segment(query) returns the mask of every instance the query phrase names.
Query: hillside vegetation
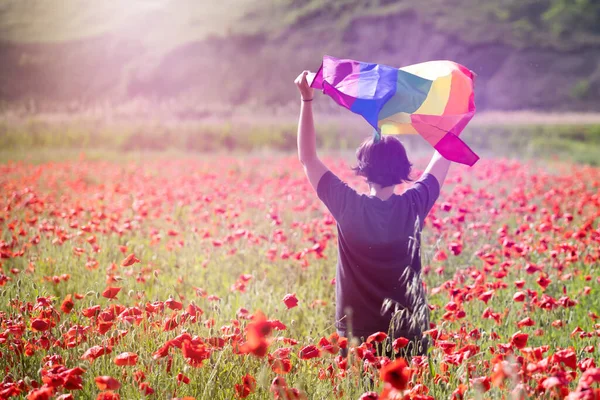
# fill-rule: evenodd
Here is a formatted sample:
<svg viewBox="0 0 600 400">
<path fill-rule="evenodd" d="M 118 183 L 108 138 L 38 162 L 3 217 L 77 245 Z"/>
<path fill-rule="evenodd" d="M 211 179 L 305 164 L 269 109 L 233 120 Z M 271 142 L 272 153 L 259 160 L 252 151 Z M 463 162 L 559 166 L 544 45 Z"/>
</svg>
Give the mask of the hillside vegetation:
<svg viewBox="0 0 600 400">
<path fill-rule="evenodd" d="M 346 0 L 342 1 L 322 0 L 283 0 L 275 2 L 262 2 L 255 0 L 224 0 L 216 2 L 185 0 L 173 4 L 164 0 L 117 2 L 42 1 L 36 0 L 6 0 L 0 7 L 0 33 L 2 40 L 17 43 L 45 43 L 78 40 L 115 32 L 135 37 L 148 46 L 157 46 L 161 49 L 204 38 L 209 34 L 248 33 L 279 33 L 299 24 L 311 24 L 318 20 L 327 19 L 331 22 L 322 27 L 332 31 L 345 31 L 354 18 L 362 16 L 383 16 L 411 10 L 424 16 L 439 30 L 456 35 L 468 42 L 504 41 L 515 46 L 545 46 L 572 51 L 582 46 L 600 44 L 600 3 L 592 0 L 424 0 L 420 1 L 400 0 Z M 147 30 L 143 32 L 133 30 L 144 26 Z"/>
<path fill-rule="evenodd" d="M 265 15 L 274 15 L 268 27 L 274 31 L 287 29 L 291 26 L 312 25 L 316 19 L 323 22 L 323 27 L 333 34 L 351 29 L 352 22 L 357 18 L 368 16 L 379 17 L 401 13 L 413 12 L 424 18 L 439 31 L 456 36 L 468 43 L 500 42 L 522 48 L 539 46 L 571 51 L 579 49 L 584 46 L 600 44 L 600 3 L 592 0 L 510 0 L 506 1 L 492 0 L 424 0 L 420 1 L 360 0 L 340 1 L 314 0 L 289 0 L 280 2 L 275 6 L 256 6 L 253 12 L 244 18 L 253 17 L 259 22 L 254 25 L 264 30 Z"/>
<path fill-rule="evenodd" d="M 32 101 L 39 108 L 85 107 L 101 102 L 118 103 L 139 97 L 158 102 L 175 101 L 175 108 L 210 109 L 216 107 L 276 107 L 296 99 L 290 82 L 301 69 L 317 68 L 323 53 L 398 66 L 434 59 L 451 59 L 464 64 L 477 73 L 477 101 L 480 109 L 546 109 L 599 110 L 600 103 L 600 3 L 594 0 L 346 0 L 284 0 L 269 2 L 254 0 L 186 1 L 170 2 L 162 0 L 119 2 L 8 0 L 0 4 L 0 61 L 4 68 L 0 80 L 0 98 L 8 105 Z"/>
</svg>

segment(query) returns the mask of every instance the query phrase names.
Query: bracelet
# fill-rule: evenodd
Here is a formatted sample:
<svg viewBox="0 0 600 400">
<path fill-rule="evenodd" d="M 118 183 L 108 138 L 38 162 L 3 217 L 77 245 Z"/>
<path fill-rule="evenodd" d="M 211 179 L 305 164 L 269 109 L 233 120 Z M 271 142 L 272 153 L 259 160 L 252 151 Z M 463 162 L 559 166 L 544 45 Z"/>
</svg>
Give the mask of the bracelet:
<svg viewBox="0 0 600 400">
<path fill-rule="evenodd" d="M 312 98 L 308 100 L 302 98 L 303 103 L 304 102 L 309 102 L 314 100 Z"/>
</svg>

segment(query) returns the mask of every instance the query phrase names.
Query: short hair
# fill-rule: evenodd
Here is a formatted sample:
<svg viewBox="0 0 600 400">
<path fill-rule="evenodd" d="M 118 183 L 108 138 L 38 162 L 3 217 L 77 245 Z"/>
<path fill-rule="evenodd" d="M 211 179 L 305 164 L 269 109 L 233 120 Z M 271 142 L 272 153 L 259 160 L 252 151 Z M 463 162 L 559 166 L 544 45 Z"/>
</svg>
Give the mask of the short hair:
<svg viewBox="0 0 600 400">
<path fill-rule="evenodd" d="M 353 169 L 357 175 L 365 177 L 369 183 L 375 183 L 385 187 L 411 181 L 410 176 L 412 165 L 408 159 L 406 151 L 402 143 L 395 136 L 382 136 L 380 140 L 375 143 L 372 137 L 364 141 L 358 148 L 356 152 L 357 164 Z"/>
</svg>

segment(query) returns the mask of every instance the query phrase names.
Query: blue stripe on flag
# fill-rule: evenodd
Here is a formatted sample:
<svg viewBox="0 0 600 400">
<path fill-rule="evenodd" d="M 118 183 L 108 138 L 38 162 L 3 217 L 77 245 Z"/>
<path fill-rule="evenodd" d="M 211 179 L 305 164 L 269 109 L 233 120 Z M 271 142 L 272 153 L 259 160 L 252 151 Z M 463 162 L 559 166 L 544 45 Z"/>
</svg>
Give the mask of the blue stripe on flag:
<svg viewBox="0 0 600 400">
<path fill-rule="evenodd" d="M 396 90 L 396 83 L 398 74 L 397 69 L 383 65 L 364 63 L 360 63 L 360 76 L 357 99 L 353 104 L 350 109 L 352 111 L 363 116 L 371 126 L 377 129 L 378 116 L 380 111 L 383 106 L 394 94 Z"/>
</svg>

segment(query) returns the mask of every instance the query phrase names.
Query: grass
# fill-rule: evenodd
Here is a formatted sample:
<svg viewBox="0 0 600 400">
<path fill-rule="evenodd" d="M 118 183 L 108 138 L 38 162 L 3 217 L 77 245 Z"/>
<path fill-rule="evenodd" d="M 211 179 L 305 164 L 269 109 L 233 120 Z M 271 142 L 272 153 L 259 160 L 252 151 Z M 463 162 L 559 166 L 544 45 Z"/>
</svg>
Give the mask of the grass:
<svg viewBox="0 0 600 400">
<path fill-rule="evenodd" d="M 0 289 L 0 316 L 3 326 L 16 319 L 25 325 L 22 340 L 34 342 L 44 335 L 60 340 L 73 325 L 89 326 L 85 341 L 71 348 L 36 349 L 32 355 L 22 356 L 6 345 L 0 346 L 0 366 L 11 378 L 39 382 L 43 356 L 57 354 L 68 368 L 79 366 L 86 370 L 78 396 L 93 399 L 99 392 L 93 378 L 109 374 L 123 385 L 118 391 L 122 399 L 143 397 L 133 374 L 142 370 L 157 399 L 188 395 L 200 399 L 234 399 L 234 386 L 249 372 L 258 382 L 252 398 L 271 398 L 269 387 L 275 375 L 265 358 L 235 354 L 231 343 L 214 350 L 201 368 L 190 367 L 178 349 L 171 350 L 171 358 L 152 359 L 152 353 L 170 339 L 185 331 L 203 338 L 224 336 L 235 318 L 239 320 L 242 338 L 248 322 L 235 316 L 240 307 L 263 313 L 286 324 L 288 329 L 273 334 L 298 340 L 291 353 L 292 371 L 284 377 L 289 385 L 305 392 L 310 399 L 356 398 L 369 389 L 361 360 L 342 377 L 319 379 L 320 371 L 332 366 L 335 375 L 340 371 L 334 356 L 326 353 L 314 360 L 300 360 L 300 347 L 313 344 L 333 332 L 334 291 L 330 281 L 335 275 L 335 226 L 325 223 L 326 210 L 320 205 L 294 157 L 284 154 L 212 154 L 169 152 L 124 152 L 104 150 L 55 152 L 50 148 L 19 150 L 20 163 L 0 164 L 0 205 L 4 211 L 0 242 L 16 241 L 10 251 L 25 250 L 25 255 L 1 259 L 0 272 L 9 279 Z M 467 385 L 466 397 L 505 398 L 514 385 L 509 381 L 483 394 L 468 378 L 489 377 L 493 368 L 490 348 L 497 349 L 519 330 L 529 334 L 528 347 L 550 345 L 544 356 L 552 356 L 559 348 L 574 348 L 578 362 L 587 357 L 597 360 L 599 350 L 583 351 L 596 340 L 569 335 L 577 327 L 592 333 L 594 323 L 587 312 L 600 313 L 600 304 L 594 281 L 599 278 L 598 264 L 585 258 L 596 254 L 585 238 L 565 237 L 568 230 L 576 231 L 592 217 L 592 229 L 598 229 L 594 204 L 580 199 L 593 199 L 600 176 L 597 168 L 542 161 L 527 163 L 484 159 L 474 168 L 453 167 L 441 197 L 428 219 L 423 238 L 424 278 L 433 308 L 432 321 L 458 348 L 470 342 L 481 350 L 458 365 L 450 365 L 441 347 L 435 345 L 429 355 L 430 369 L 413 378 L 427 386 L 433 398 L 449 398 L 460 383 Z M 183 311 L 144 313 L 138 324 L 119 317 L 106 335 L 97 333 L 97 320 L 83 317 L 82 310 L 94 305 L 144 308 L 147 303 L 167 301 L 171 297 L 187 306 L 193 302 L 205 311 L 199 323 L 182 320 Z M 9 304 L 15 301 L 34 303 L 41 296 L 52 296 L 57 309 L 67 294 L 84 294 L 69 315 L 59 310 L 57 325 L 45 333 L 31 331 L 30 325 L 40 311 L 20 311 Z M 558 299 L 565 292 L 579 303 L 574 307 L 542 310 L 531 297 L 524 303 L 514 303 L 515 281 L 524 280 L 524 289 Z M 85 350 L 114 336 L 119 329 L 129 331 L 109 355 L 92 362 L 79 359 Z M 361 191 L 365 185 L 348 171 L 348 157 L 328 156 L 323 160 L 342 178 Z M 308 266 L 293 258 L 279 257 L 284 248 L 297 253 L 325 239 L 325 259 L 308 252 L 304 257 Z M 531 249 L 523 255 L 504 249 L 498 231 L 505 224 L 512 240 Z M 135 352 L 140 357 L 136 366 L 117 367 L 112 358 L 124 351 Z M 527 274 L 523 268 L 529 263 L 538 265 L 552 282 L 544 291 L 536 282 L 541 273 Z M 467 317 L 455 321 L 444 309 L 451 300 L 459 303 Z M 549 218 L 543 208 L 557 214 L 552 233 L 537 230 Z M 281 301 L 286 293 L 296 293 L 300 306 L 287 310 Z M 100 295 L 107 286 L 123 287 L 114 301 Z M 132 251 L 142 262 L 128 267 L 119 266 L 122 259 Z M 244 290 L 231 289 L 242 274 L 253 275 Z M 174 331 L 164 331 L 164 322 L 175 313 L 180 324 Z M 477 255 L 482 251 L 496 255 L 500 262 L 488 264 Z M 488 307 L 502 316 L 499 322 L 481 317 Z M 461 254 L 453 256 L 448 247 L 458 239 L 464 246 Z M 197 286 L 220 298 L 218 302 L 197 295 Z M 535 326 L 518 328 L 516 322 L 528 316 L 535 321 Z M 560 250 L 553 260 L 548 252 L 568 246 L 576 248 L 577 260 L 569 250 Z M 495 292 L 487 304 L 476 298 L 487 289 Z M 190 385 L 177 384 L 176 375 L 181 372 L 191 379 Z M 44 278 L 69 274 L 69 280 L 53 283 Z M 366 369 L 375 376 L 375 390 L 382 390 L 375 367 Z M 474 329 L 482 336 L 476 340 L 464 335 Z M 566 324 L 560 329 L 549 325 L 558 318 Z M 287 345 L 276 341 L 270 345 L 270 352 Z M 517 233 L 517 228 L 527 222 L 531 229 Z M 98 261 L 98 267 L 85 268 L 90 259 Z M 572 223 L 561 217 L 565 212 L 574 215 Z M 510 363 L 521 352 L 505 354 Z M 452 210 L 443 212 L 441 204 L 450 202 Z M 87 240 L 95 235 L 98 252 Z M 40 230 L 44 224 L 53 224 L 53 231 Z M 270 248 L 276 248 L 274 260 L 267 257 Z M 60 245 L 54 239 L 65 234 L 67 239 Z M 590 296 L 581 294 L 586 286 L 592 287 Z M 250 233 L 235 238 L 238 228 Z M 523 383 L 535 390 L 535 379 Z M 212 329 L 203 323 L 211 319 L 216 322 Z M 423 168 L 426 159 L 417 159 L 417 167 Z M 77 256 L 73 248 L 83 248 L 84 254 Z M 215 239 L 224 241 L 222 247 L 212 244 Z M 444 260 L 438 256 L 441 250 L 449 256 Z M 27 223 L 34 214 L 38 222 Z M 578 380 L 567 385 L 572 391 Z"/>
<path fill-rule="evenodd" d="M 0 159 L 9 159 L 15 152 L 26 151 L 32 148 L 50 150 L 107 150 L 120 152 L 159 151 L 193 152 L 238 151 L 242 152 L 262 150 L 296 151 L 296 122 L 285 118 L 260 122 L 256 120 L 232 119 L 228 122 L 175 121 L 171 122 L 145 121 L 114 121 L 79 119 L 48 120 L 32 118 L 28 120 L 7 120 L 0 124 Z M 474 149 L 486 157 L 506 157 L 524 159 L 547 158 L 559 158 L 585 164 L 598 165 L 597 155 L 600 150 L 600 124 L 579 125 L 572 123 L 565 125 L 539 124 L 529 125 L 518 122 L 519 117 L 512 122 L 487 124 L 485 117 L 482 121 L 471 124 L 460 137 Z M 353 119 L 324 119 L 318 124 L 319 134 L 317 138 L 319 147 L 327 151 L 354 150 L 365 136 L 365 124 Z M 430 145 L 418 136 L 407 135 L 400 137 L 411 153 L 418 154 L 430 151 Z M 492 115 L 488 121 L 497 121 Z"/>
</svg>

